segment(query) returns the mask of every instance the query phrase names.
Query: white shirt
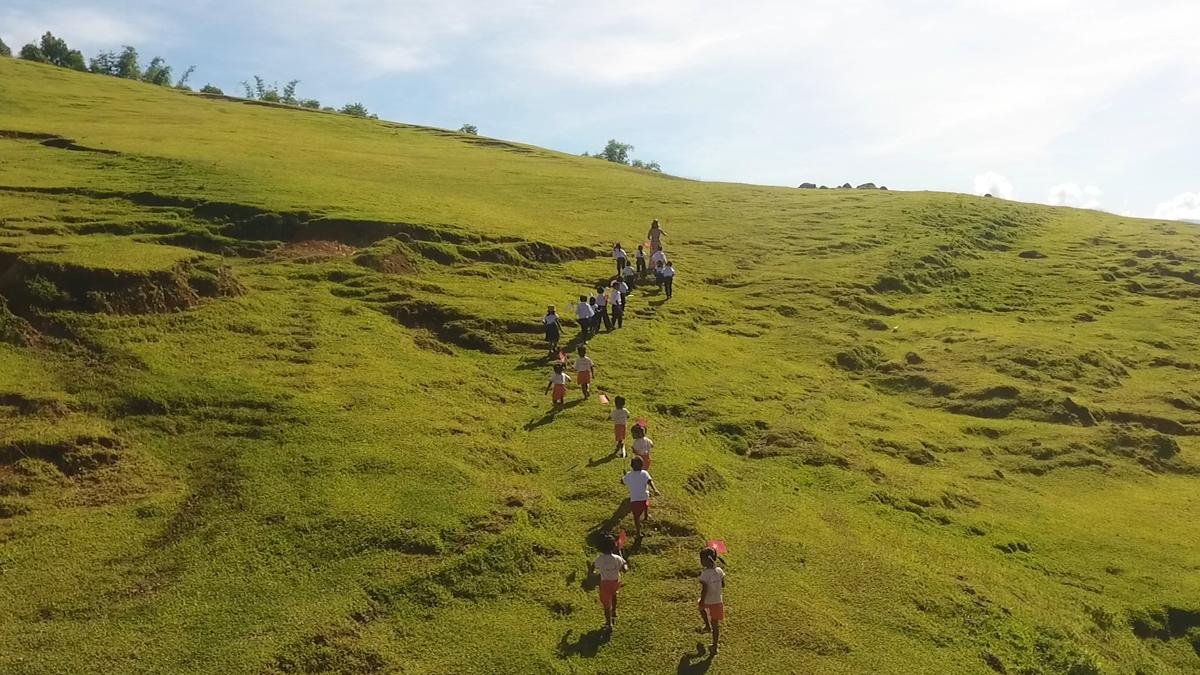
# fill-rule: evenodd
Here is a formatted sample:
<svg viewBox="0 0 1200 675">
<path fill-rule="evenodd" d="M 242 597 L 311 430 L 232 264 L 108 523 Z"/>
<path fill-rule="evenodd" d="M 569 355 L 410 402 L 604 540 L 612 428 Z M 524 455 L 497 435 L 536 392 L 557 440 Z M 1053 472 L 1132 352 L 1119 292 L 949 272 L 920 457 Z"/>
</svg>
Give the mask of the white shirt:
<svg viewBox="0 0 1200 675">
<path fill-rule="evenodd" d="M 646 437 L 634 439 L 632 445 L 633 452 L 638 455 L 648 455 L 653 448 L 653 444 L 652 440 Z"/>
<path fill-rule="evenodd" d="M 624 475 L 622 480 L 629 490 L 631 502 L 643 501 L 647 501 L 649 497 L 648 489 L 648 485 L 652 479 L 649 473 L 645 469 L 638 471 L 629 471 Z"/>
<path fill-rule="evenodd" d="M 583 302 L 576 305 L 576 314 L 578 319 L 588 319 L 594 316 L 595 313 L 590 304 Z"/>
<path fill-rule="evenodd" d="M 719 567 L 705 568 L 700 575 L 700 581 L 705 584 L 705 588 L 703 598 L 703 604 L 707 605 L 716 604 L 723 604 L 723 581 L 725 577 L 724 571 Z"/>
<path fill-rule="evenodd" d="M 624 250 L 620 248 L 616 248 L 613 252 L 613 258 L 618 259 L 627 258 L 627 254 Z"/>
<path fill-rule="evenodd" d="M 562 373 L 553 373 L 550 377 L 550 383 L 557 385 L 564 385 L 568 383 L 570 379 L 568 375 L 564 372 Z"/>
<path fill-rule="evenodd" d="M 618 292 L 623 295 L 628 293 L 630 287 L 623 281 L 619 281 L 617 288 Z"/>
<path fill-rule="evenodd" d="M 611 420 L 616 424 L 620 425 L 624 425 L 628 422 L 629 416 L 628 410 L 624 408 L 615 408 L 610 415 Z"/>
<path fill-rule="evenodd" d="M 608 298 L 606 294 L 602 294 L 596 297 L 596 306 L 599 308 L 603 308 L 607 306 L 608 302 Z"/>
<path fill-rule="evenodd" d="M 636 273 L 632 267 L 626 265 L 621 272 L 622 276 L 629 277 L 633 277 Z"/>
<path fill-rule="evenodd" d="M 636 254 L 637 258 L 639 259 L 643 259 L 645 258 L 645 254 L 644 250 L 639 249 Z"/>
<path fill-rule="evenodd" d="M 558 322 L 558 318 L 556 314 L 548 314 L 543 319 L 544 323 L 548 326 L 554 324 Z"/>
<path fill-rule="evenodd" d="M 619 579 L 619 575 L 626 563 L 625 559 L 618 555 L 614 554 L 600 554 L 593 562 L 593 566 L 599 573 L 602 581 L 615 581 Z"/>
<path fill-rule="evenodd" d="M 651 257 L 651 262 L 652 266 L 657 266 L 657 263 L 661 261 L 665 262 L 666 256 L 664 252 L 660 249 L 654 253 Z"/>
<path fill-rule="evenodd" d="M 577 372 L 590 372 L 593 367 L 593 361 L 588 357 L 580 357 L 576 359 L 574 367 Z"/>
<path fill-rule="evenodd" d="M 663 269 L 662 273 L 664 277 L 671 277 L 675 276 L 675 270 L 673 265 L 668 265 Z"/>
</svg>

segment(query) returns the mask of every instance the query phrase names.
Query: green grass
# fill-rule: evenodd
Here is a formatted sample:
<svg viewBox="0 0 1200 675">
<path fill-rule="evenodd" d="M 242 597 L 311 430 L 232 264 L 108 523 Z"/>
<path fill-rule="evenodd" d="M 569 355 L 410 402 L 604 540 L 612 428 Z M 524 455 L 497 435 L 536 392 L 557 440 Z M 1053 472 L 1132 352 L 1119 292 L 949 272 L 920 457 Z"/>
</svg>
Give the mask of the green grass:
<svg viewBox="0 0 1200 675">
<path fill-rule="evenodd" d="M 1200 233 L 1186 225 L 940 193 L 785 189 L 679 180 L 559 153 L 416 127 L 208 99 L 0 58 L 0 130 L 51 133 L 118 154 L 76 152 L 0 137 L 0 294 L 0 413 L 0 672 L 704 672 L 884 672 L 1171 673 L 1200 669 L 1200 556 L 1198 482 Z M 611 273 L 610 244 L 641 242 L 650 217 L 661 218 L 680 274 L 672 301 L 650 287 L 632 295 L 626 328 L 591 340 L 601 391 L 627 396 L 632 414 L 650 419 L 659 488 L 655 526 L 632 556 L 616 634 L 600 642 L 601 612 L 584 574 L 594 534 L 615 526 L 622 495 L 606 407 L 591 399 L 549 416 L 538 319 L 547 303 L 562 307 Z M 695 657 L 697 550 L 711 536 L 728 541 L 729 611 L 722 654 L 710 664 Z M 67 303 L 100 287 L 104 302 Z"/>
</svg>

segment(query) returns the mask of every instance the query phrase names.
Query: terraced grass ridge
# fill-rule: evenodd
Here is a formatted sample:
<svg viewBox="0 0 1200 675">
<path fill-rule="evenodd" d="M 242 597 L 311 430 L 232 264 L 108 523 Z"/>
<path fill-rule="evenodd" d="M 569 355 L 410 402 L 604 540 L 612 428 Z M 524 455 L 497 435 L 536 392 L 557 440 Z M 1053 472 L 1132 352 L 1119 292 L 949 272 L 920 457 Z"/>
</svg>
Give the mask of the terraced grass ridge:
<svg viewBox="0 0 1200 675">
<path fill-rule="evenodd" d="M 199 96 L 0 58 L 0 673 L 132 672 L 681 673 L 1176 673 L 1200 670 L 1200 235 L 1194 226 L 945 193 L 774 188 L 683 180 L 506 141 L 408 125 Z M 570 317 L 570 301 L 611 276 L 613 241 L 635 248 L 657 217 L 678 273 L 674 299 L 643 285 L 630 296 L 625 327 L 590 339 L 599 389 L 648 421 L 658 488 L 647 536 L 631 546 L 616 631 L 608 639 L 588 565 L 598 536 L 631 527 L 606 405 L 570 390 L 566 409 L 551 415 L 540 318 L 550 303 Z M 711 538 L 726 540 L 727 617 L 717 658 L 698 652 L 698 550 Z"/>
</svg>

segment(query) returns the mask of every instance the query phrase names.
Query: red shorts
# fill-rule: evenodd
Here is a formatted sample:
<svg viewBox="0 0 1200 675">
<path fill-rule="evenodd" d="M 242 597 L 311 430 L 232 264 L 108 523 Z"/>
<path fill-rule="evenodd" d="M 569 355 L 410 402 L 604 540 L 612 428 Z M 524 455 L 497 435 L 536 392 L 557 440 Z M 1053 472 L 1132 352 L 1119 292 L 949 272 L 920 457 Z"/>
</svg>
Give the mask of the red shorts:
<svg viewBox="0 0 1200 675">
<path fill-rule="evenodd" d="M 592 377 L 591 371 L 579 371 L 577 374 L 577 383 L 580 385 L 585 385 L 590 384 Z"/>
<path fill-rule="evenodd" d="M 612 607 L 615 602 L 620 585 L 619 580 L 601 580 L 599 588 L 599 596 L 602 606 L 606 608 Z"/>
<path fill-rule="evenodd" d="M 725 615 L 723 603 L 718 603 L 716 604 L 701 604 L 702 609 L 706 611 L 711 621 L 720 621 L 725 619 Z"/>
<path fill-rule="evenodd" d="M 616 424 L 614 427 L 614 432 L 615 438 L 618 443 L 624 442 L 626 438 L 626 424 Z"/>
<path fill-rule="evenodd" d="M 553 393 L 552 398 L 555 400 L 559 400 L 565 398 L 566 392 L 566 385 L 560 384 L 555 384 L 552 391 Z"/>
<path fill-rule="evenodd" d="M 648 501 L 645 500 L 641 501 L 631 501 L 631 511 L 634 516 L 639 518 L 644 516 L 648 511 Z"/>
</svg>

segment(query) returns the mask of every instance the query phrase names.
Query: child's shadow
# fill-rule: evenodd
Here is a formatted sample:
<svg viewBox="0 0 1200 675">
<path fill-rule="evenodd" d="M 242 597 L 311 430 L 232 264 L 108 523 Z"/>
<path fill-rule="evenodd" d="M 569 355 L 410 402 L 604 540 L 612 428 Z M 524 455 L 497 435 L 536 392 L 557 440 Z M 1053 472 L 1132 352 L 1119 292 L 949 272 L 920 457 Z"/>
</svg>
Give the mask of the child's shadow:
<svg viewBox="0 0 1200 675">
<path fill-rule="evenodd" d="M 553 421 L 558 414 L 566 410 L 577 406 L 583 402 L 583 399 L 575 399 L 566 403 L 562 406 L 555 406 L 545 413 L 543 417 L 536 420 L 532 420 L 524 425 L 525 431 L 532 431 Z"/>
<path fill-rule="evenodd" d="M 537 357 L 528 357 L 522 360 L 519 365 L 514 369 L 518 370 L 540 370 L 546 368 L 548 364 L 557 361 L 556 355 L 544 355 Z"/>
<path fill-rule="evenodd" d="M 569 629 L 561 638 L 558 646 L 559 658 L 565 658 L 574 655 L 590 658 L 596 656 L 600 647 L 609 641 L 610 635 L 605 629 L 595 629 L 581 635 L 574 641 L 569 640 L 574 630 Z"/>
<path fill-rule="evenodd" d="M 619 457 L 615 449 L 614 451 L 598 459 L 589 459 L 587 466 L 589 468 L 594 468 L 609 463 Z"/>
<path fill-rule="evenodd" d="M 713 662 L 713 655 L 705 649 L 703 643 L 697 643 L 695 652 L 685 652 L 681 657 L 677 667 L 677 675 L 701 675 L 707 672 L 710 668 Z"/>
</svg>

